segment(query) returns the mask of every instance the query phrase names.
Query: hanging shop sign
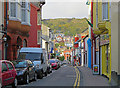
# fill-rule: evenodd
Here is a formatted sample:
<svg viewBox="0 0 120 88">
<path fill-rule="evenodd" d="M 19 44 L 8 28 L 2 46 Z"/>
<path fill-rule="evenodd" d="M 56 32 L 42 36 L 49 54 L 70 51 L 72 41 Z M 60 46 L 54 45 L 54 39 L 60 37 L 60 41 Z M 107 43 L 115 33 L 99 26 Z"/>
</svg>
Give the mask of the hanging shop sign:
<svg viewBox="0 0 120 88">
<path fill-rule="evenodd" d="M 98 75 L 99 73 L 99 65 L 93 65 L 93 74 Z"/>
<path fill-rule="evenodd" d="M 100 45 L 110 44 L 109 43 L 109 35 L 108 34 L 104 34 L 100 36 Z"/>
<path fill-rule="evenodd" d="M 63 40 L 64 39 L 60 36 L 56 37 L 56 39 L 57 42 L 62 42 Z"/>
</svg>

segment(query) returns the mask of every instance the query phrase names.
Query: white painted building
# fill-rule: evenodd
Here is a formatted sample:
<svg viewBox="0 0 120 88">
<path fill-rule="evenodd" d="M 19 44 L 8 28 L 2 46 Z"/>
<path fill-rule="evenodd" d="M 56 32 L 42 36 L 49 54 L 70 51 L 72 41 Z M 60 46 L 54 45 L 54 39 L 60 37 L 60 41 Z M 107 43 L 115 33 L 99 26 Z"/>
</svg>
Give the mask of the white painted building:
<svg viewBox="0 0 120 88">
<path fill-rule="evenodd" d="M 111 5 L 111 21 L 110 19 L 111 23 L 111 72 L 112 82 L 113 80 L 119 82 L 119 86 L 120 84 L 120 55 L 119 57 L 120 53 L 120 49 L 119 51 L 120 44 L 120 40 L 119 42 L 120 38 L 120 23 L 119 25 L 120 21 L 120 10 L 119 12 L 120 8 L 120 2 L 112 2 Z M 119 79 L 119 81 L 117 80 L 115 79 Z"/>
</svg>

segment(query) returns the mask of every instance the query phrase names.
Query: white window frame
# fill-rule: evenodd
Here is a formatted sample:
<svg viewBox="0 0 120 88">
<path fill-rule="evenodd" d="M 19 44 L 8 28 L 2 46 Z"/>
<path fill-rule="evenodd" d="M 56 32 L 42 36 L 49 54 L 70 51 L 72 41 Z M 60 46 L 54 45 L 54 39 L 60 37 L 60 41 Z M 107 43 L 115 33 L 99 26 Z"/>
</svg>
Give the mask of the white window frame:
<svg viewBox="0 0 120 88">
<path fill-rule="evenodd" d="M 111 10 L 111 0 L 109 3 L 109 19 L 111 22 L 111 13 L 112 15 Z"/>
<path fill-rule="evenodd" d="M 108 20 L 108 8 L 108 2 L 104 2 L 103 0 L 102 5 L 102 19 L 103 21 Z M 103 4 L 107 4 L 106 6 L 107 6 L 106 10 L 107 12 L 107 16 L 106 14 L 107 17 L 105 18 L 103 18 L 105 14 L 103 11 Z"/>
<path fill-rule="evenodd" d="M 19 18 L 17 14 L 20 14 L 22 12 L 18 12 L 18 8 L 19 10 L 18 5 L 22 5 L 20 4 L 20 0 L 9 0 L 9 20 L 21 21 L 21 15 Z M 16 6 L 16 17 L 12 17 L 10 11 L 11 13 L 11 2 L 15 2 Z M 20 7 L 20 9 L 21 9 L 21 8 Z"/>
<path fill-rule="evenodd" d="M 11 13 L 11 2 L 13 1 L 9 0 L 9 19 L 12 20 L 17 20 L 17 8 L 16 9 L 16 17 L 12 17 L 10 11 Z M 17 6 L 16 1 L 18 0 L 15 0 L 15 2 L 16 8 Z"/>
<path fill-rule="evenodd" d="M 41 31 L 38 30 L 37 33 L 37 44 L 40 44 L 41 40 Z M 39 34 L 40 34 L 40 35 L 39 36 Z"/>
<path fill-rule="evenodd" d="M 27 2 L 27 0 L 25 0 L 25 8 L 22 8 L 22 5 L 21 7 L 21 14 L 23 9 L 24 11 L 25 9 L 25 21 L 26 22 L 22 21 L 22 14 L 21 16 L 21 21 L 22 23 L 20 24 L 29 25 L 30 25 L 30 2 Z M 21 6 L 22 4 L 22 3 L 21 1 Z"/>
<path fill-rule="evenodd" d="M 37 11 L 37 25 L 41 25 L 41 21 L 40 16 L 41 16 L 40 11 Z"/>
</svg>

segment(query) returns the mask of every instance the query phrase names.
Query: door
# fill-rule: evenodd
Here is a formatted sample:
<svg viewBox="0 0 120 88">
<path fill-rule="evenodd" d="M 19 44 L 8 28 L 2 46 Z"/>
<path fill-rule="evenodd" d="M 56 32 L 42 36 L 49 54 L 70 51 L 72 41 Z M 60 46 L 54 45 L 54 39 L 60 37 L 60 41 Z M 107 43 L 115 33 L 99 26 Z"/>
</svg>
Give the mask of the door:
<svg viewBox="0 0 120 88">
<path fill-rule="evenodd" d="M 2 85 L 4 86 L 9 84 L 9 72 L 7 66 L 5 62 L 2 62 Z"/>
<path fill-rule="evenodd" d="M 12 64 L 8 62 L 5 64 L 7 64 L 9 73 L 9 82 L 10 84 L 13 83 L 15 76 L 15 71 Z"/>
</svg>

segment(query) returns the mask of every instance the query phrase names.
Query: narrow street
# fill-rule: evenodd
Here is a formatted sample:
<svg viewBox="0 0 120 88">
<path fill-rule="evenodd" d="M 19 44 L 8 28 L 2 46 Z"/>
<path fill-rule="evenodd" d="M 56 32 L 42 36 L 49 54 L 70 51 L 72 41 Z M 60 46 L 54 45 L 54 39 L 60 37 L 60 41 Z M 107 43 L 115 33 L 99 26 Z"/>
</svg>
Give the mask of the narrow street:
<svg viewBox="0 0 120 88">
<path fill-rule="evenodd" d="M 30 87 L 35 86 L 33 87 L 46 86 L 71 86 L 71 87 L 75 84 L 76 78 L 76 72 L 74 67 L 69 65 L 63 65 L 62 67 L 57 70 L 52 70 L 54 71 L 50 74 L 47 75 L 49 76 L 42 78 L 44 79 L 37 79 L 37 81 L 32 81 L 31 83 L 24 85 L 21 84 L 17 87 L 19 88 L 23 88 Z"/>
<path fill-rule="evenodd" d="M 118 41 L 120 37 L 119 33 L 120 27 L 119 29 L 120 12 L 119 7 L 120 9 L 120 2 L 109 0 L 4 0 L 0 0 L 0 88 L 25 88 L 56 87 L 60 87 L 77 88 L 83 86 L 116 86 L 120 86 L 120 61 L 119 54 L 120 56 L 119 48 L 120 42 Z"/>
</svg>

